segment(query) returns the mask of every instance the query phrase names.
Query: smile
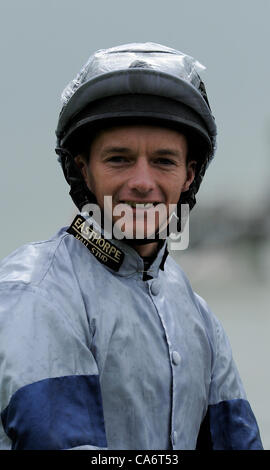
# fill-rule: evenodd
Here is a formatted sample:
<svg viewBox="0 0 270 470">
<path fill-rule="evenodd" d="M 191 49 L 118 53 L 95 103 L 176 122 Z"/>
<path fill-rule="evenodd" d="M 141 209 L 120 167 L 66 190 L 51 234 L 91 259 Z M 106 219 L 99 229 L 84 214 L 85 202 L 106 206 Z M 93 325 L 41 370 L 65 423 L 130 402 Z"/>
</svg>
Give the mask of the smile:
<svg viewBox="0 0 270 470">
<path fill-rule="evenodd" d="M 121 203 L 129 205 L 130 207 L 138 209 L 142 209 L 147 210 L 152 208 L 159 204 L 159 202 L 147 202 L 129 201 L 121 201 Z"/>
</svg>

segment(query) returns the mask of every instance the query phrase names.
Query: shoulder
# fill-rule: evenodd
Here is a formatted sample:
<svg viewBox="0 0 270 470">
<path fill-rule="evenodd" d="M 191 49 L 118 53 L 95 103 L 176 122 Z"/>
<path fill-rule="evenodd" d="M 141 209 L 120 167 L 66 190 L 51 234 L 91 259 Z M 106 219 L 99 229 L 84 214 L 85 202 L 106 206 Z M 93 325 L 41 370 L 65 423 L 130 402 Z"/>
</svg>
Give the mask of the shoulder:
<svg viewBox="0 0 270 470">
<path fill-rule="evenodd" d="M 62 228 L 55 236 L 50 239 L 26 244 L 20 247 L 3 259 L 0 263 L 0 285 L 5 282 L 16 282 L 26 284 L 38 284 L 42 278 L 44 278 L 55 258 L 61 249 L 60 247 L 65 237 L 65 233 Z"/>
<path fill-rule="evenodd" d="M 183 289 L 186 294 L 194 304 L 197 310 L 204 316 L 212 316 L 212 315 L 205 300 L 196 293 L 193 289 L 190 281 L 184 271 L 179 264 L 175 261 L 171 255 L 169 255 L 166 262 L 165 267 L 166 267 L 165 271 L 166 279 L 169 284 L 175 284 L 178 289 L 182 289 L 181 290 L 183 294 Z"/>
<path fill-rule="evenodd" d="M 40 329 L 46 336 L 46 331 L 50 331 L 50 335 L 66 329 L 73 332 L 77 338 L 86 338 L 88 334 L 87 314 L 76 276 L 76 270 L 73 265 L 73 254 L 83 246 L 62 228 L 55 236 L 48 240 L 28 244 L 20 247 L 0 262 L 0 324 L 5 338 L 10 338 L 13 332 L 22 332 L 25 337 L 31 336 L 35 328 Z M 84 260 L 85 252 L 81 255 L 79 251 L 80 261 Z"/>
<path fill-rule="evenodd" d="M 220 321 L 210 308 L 206 300 L 193 290 L 191 283 L 184 271 L 176 261 L 169 255 L 165 265 L 166 267 L 166 276 L 169 284 L 175 284 L 175 289 L 181 298 L 185 297 L 193 307 L 192 311 L 196 313 L 197 317 L 199 318 L 205 329 L 212 345 L 214 346 L 220 336 L 224 331 Z"/>
<path fill-rule="evenodd" d="M 14 285 L 18 284 L 26 286 L 45 288 L 52 282 L 56 284 L 63 285 L 70 278 L 76 277 L 76 271 L 80 270 L 86 260 L 91 263 L 91 256 L 82 244 L 66 231 L 68 227 L 62 227 L 54 236 L 47 240 L 39 241 L 26 244 L 20 247 L 3 259 L 0 263 L 0 289 L 6 283 Z"/>
<path fill-rule="evenodd" d="M 81 253 L 81 244 L 76 241 L 72 236 L 67 233 L 65 229 L 61 229 L 55 236 L 48 240 L 26 244 L 16 250 L 0 262 L 0 287 L 1 307 L 0 312 L 6 316 L 7 312 L 15 311 L 20 311 L 24 318 L 27 314 L 28 310 L 34 312 L 59 312 L 63 315 L 72 317 L 75 308 L 84 313 L 83 303 L 79 286 L 76 278 L 78 267 L 74 267 L 73 257 L 79 258 L 81 266 L 86 253 Z"/>
</svg>

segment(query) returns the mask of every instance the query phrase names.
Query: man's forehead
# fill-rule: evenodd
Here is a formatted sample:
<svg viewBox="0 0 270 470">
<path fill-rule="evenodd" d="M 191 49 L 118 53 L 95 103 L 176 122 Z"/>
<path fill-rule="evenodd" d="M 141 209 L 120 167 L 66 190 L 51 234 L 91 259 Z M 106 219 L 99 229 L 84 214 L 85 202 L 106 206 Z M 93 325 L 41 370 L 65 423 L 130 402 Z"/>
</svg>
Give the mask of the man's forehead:
<svg viewBox="0 0 270 470">
<path fill-rule="evenodd" d="M 147 124 L 142 124 L 130 125 L 126 125 L 116 126 L 112 126 L 104 129 L 100 129 L 96 134 L 93 140 L 92 144 L 103 148 L 108 147 L 108 151 L 112 147 L 116 146 L 123 149 L 142 143 L 150 144 L 152 146 L 157 147 L 166 145 L 166 148 L 171 148 L 186 145 L 187 141 L 186 137 L 182 132 L 159 125 Z"/>
</svg>

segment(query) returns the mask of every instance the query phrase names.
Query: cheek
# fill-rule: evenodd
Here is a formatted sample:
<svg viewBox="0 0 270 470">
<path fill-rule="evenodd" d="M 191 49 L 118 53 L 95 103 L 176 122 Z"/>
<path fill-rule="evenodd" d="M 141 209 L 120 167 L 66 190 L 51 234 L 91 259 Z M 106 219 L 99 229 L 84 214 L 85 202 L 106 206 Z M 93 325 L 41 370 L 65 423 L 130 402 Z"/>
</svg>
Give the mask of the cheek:
<svg viewBox="0 0 270 470">
<path fill-rule="evenodd" d="M 96 196 L 99 191 L 99 187 L 100 185 L 101 187 L 103 178 L 102 179 L 102 174 L 99 167 L 95 162 L 91 161 L 89 166 L 87 169 L 87 184 L 89 188 Z"/>
<path fill-rule="evenodd" d="M 89 172 L 89 176 L 88 181 L 89 182 L 88 186 L 91 191 L 95 196 L 97 200 L 98 205 L 102 208 L 104 208 L 104 196 L 114 196 L 116 189 L 116 185 L 113 179 L 104 174 L 104 170 L 100 171 L 96 167 L 94 174 Z"/>
<path fill-rule="evenodd" d="M 179 201 L 182 191 L 185 191 L 185 186 L 187 179 L 187 173 L 186 169 L 181 169 L 183 170 L 177 174 L 179 175 L 175 175 L 175 177 L 173 181 L 171 181 L 170 191 L 171 195 L 171 199 L 173 200 L 173 203 L 177 203 Z"/>
<path fill-rule="evenodd" d="M 182 186 L 183 186 L 179 180 L 178 181 L 178 182 L 174 184 L 173 183 L 170 187 L 169 193 L 169 197 L 170 203 L 175 204 L 177 203 L 179 199 L 181 194 Z"/>
<path fill-rule="evenodd" d="M 87 179 L 87 184 L 90 190 L 95 193 L 96 192 L 96 188 L 95 179 L 92 173 L 89 172 Z"/>
</svg>

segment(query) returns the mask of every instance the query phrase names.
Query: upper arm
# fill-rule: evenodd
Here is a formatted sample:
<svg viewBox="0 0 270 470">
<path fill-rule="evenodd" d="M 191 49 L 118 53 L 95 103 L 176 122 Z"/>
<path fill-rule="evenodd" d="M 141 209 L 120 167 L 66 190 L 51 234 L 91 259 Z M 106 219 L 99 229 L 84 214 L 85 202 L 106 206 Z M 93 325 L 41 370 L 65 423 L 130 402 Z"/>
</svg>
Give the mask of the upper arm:
<svg viewBox="0 0 270 470">
<path fill-rule="evenodd" d="M 79 320 L 79 312 L 74 312 L 74 319 L 71 319 L 55 305 L 37 288 L 21 285 L 6 285 L 0 292 L 1 299 L 0 310 L 0 385 L 0 400 L 3 431 L 0 441 L 1 448 L 24 449 L 64 449 L 88 445 L 100 448 L 106 447 L 106 440 L 102 406 L 102 401 L 97 364 L 89 348 L 89 342 Z"/>
<path fill-rule="evenodd" d="M 257 423 L 247 398 L 237 367 L 233 358 L 231 346 L 227 336 L 220 322 L 210 311 L 204 301 L 200 298 L 200 307 L 204 314 L 211 318 L 212 328 L 211 339 L 213 350 L 213 358 L 210 388 L 207 412 L 201 427 L 200 432 L 198 437 L 197 448 L 210 448 L 213 450 L 241 450 L 262 449 L 262 444 Z"/>
</svg>

